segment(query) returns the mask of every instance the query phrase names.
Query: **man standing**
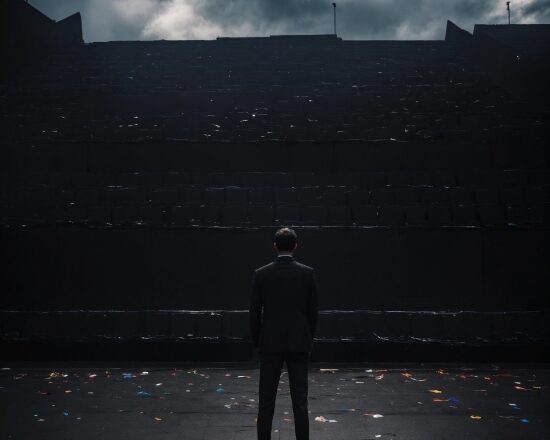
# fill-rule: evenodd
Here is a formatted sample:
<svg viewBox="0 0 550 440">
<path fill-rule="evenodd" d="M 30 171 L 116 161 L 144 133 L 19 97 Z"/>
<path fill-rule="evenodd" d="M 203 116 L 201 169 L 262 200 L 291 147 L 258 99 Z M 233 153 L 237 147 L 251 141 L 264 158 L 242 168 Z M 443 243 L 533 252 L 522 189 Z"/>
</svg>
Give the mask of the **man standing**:
<svg viewBox="0 0 550 440">
<path fill-rule="evenodd" d="M 255 348 L 259 350 L 260 362 L 259 404 L 257 422 L 257 430 L 258 440 L 270 440 L 276 397 L 283 361 L 286 361 L 294 417 L 296 440 L 309 440 L 308 395 L 308 363 L 313 344 L 318 312 L 317 288 L 314 268 L 295 261 L 293 254 L 297 246 L 297 236 L 294 230 L 287 228 L 282 228 L 276 231 L 273 246 L 278 255 L 274 261 L 255 270 L 252 282 L 252 291 L 250 305 L 250 325 L 251 337 Z"/>
</svg>

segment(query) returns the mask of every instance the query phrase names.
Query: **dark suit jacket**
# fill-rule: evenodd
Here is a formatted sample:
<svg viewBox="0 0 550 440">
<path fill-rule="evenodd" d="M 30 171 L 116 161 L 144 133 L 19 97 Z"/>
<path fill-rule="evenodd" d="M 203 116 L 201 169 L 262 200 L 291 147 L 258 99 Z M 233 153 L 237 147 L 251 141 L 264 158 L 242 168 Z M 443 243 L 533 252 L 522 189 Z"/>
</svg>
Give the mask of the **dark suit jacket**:
<svg viewBox="0 0 550 440">
<path fill-rule="evenodd" d="M 255 347 L 261 352 L 310 352 L 312 349 L 318 314 L 318 306 L 316 276 L 313 268 L 296 261 L 292 255 L 279 255 L 274 261 L 255 270 L 252 282 L 252 291 L 250 305 L 250 326 L 251 338 Z"/>
</svg>

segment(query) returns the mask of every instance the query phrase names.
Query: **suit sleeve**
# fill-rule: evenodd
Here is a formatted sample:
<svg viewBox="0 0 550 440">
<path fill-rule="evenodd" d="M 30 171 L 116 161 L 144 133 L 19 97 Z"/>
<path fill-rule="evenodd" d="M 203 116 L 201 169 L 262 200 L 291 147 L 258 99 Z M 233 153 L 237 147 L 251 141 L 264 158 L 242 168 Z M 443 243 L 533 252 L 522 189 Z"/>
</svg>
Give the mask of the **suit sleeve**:
<svg viewBox="0 0 550 440">
<path fill-rule="evenodd" d="M 308 319 L 311 332 L 312 340 L 313 340 L 315 334 L 317 322 L 318 312 L 318 306 L 317 283 L 315 271 L 312 271 L 312 276 L 311 276 L 309 297 L 308 306 Z"/>
<path fill-rule="evenodd" d="M 253 276 L 251 294 L 249 314 L 250 322 L 250 333 L 252 341 L 255 347 L 258 348 L 259 344 L 259 340 L 261 324 L 262 306 L 261 296 L 260 292 L 259 279 L 257 272 L 255 271 Z"/>
</svg>

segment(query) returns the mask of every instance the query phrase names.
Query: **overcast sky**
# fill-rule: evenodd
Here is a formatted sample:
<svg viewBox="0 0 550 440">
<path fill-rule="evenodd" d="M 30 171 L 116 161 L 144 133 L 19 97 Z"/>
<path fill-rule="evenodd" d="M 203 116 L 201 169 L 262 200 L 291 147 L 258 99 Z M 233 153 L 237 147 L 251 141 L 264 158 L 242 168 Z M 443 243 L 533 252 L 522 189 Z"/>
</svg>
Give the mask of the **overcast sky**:
<svg viewBox="0 0 550 440">
<path fill-rule="evenodd" d="M 78 11 L 82 14 L 85 41 L 176 39 L 214 39 L 219 36 L 265 36 L 277 34 L 308 34 L 333 33 L 333 9 L 331 1 L 319 0 L 28 0 L 36 7 L 50 17 L 57 20 Z M 344 39 L 444 39 L 446 19 L 454 21 L 457 25 L 471 32 L 475 23 L 492 24 L 507 24 L 506 1 L 498 0 L 341 0 L 337 2 L 337 34 Z M 550 0 L 511 0 L 511 23 L 550 23 Z"/>
</svg>

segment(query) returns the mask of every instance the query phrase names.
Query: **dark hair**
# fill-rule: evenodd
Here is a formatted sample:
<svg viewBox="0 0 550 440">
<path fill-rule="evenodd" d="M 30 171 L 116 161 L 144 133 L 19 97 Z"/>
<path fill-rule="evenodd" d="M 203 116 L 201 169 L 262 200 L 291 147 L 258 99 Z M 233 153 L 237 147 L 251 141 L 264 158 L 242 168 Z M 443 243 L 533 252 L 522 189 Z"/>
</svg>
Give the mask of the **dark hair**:
<svg viewBox="0 0 550 440">
<path fill-rule="evenodd" d="M 297 235 L 294 230 L 287 227 L 284 227 L 277 230 L 275 234 L 275 240 L 276 246 L 279 251 L 292 251 L 294 247 L 297 242 Z"/>
</svg>

